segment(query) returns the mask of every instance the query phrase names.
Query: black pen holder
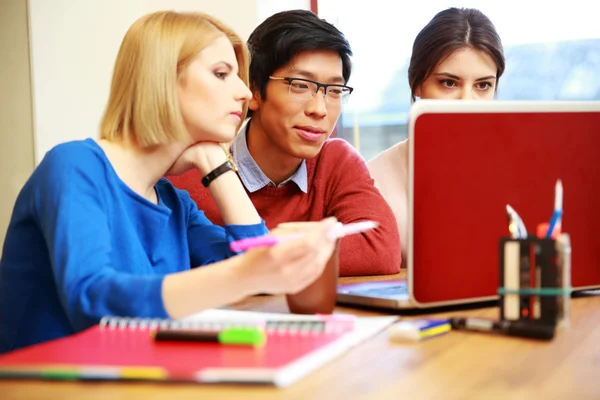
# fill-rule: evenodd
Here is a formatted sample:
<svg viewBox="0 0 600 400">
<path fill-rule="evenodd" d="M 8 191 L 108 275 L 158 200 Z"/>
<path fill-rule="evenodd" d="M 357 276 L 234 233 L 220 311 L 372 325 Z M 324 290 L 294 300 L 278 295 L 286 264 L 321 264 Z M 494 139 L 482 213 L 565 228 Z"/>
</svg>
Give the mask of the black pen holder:
<svg viewBox="0 0 600 400">
<path fill-rule="evenodd" d="M 527 321 L 535 324 L 556 325 L 560 328 L 568 327 L 569 323 L 570 283 L 570 267 L 571 251 L 569 235 L 564 233 L 555 240 L 551 238 L 541 238 L 531 235 L 524 239 L 500 238 L 499 257 L 500 287 L 498 291 L 500 298 L 500 319 L 510 321 Z"/>
</svg>

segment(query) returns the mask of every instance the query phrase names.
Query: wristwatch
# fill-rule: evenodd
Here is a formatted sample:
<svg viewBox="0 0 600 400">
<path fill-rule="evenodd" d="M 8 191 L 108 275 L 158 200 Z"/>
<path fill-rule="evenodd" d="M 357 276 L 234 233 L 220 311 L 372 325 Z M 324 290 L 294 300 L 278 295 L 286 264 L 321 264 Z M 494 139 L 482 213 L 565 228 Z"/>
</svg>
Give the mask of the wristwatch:
<svg viewBox="0 0 600 400">
<path fill-rule="evenodd" d="M 227 159 L 225 162 L 203 177 L 201 181 L 204 187 L 208 187 L 212 181 L 221 175 L 231 170 L 237 173 L 237 168 L 234 161 L 229 153 Z"/>
</svg>

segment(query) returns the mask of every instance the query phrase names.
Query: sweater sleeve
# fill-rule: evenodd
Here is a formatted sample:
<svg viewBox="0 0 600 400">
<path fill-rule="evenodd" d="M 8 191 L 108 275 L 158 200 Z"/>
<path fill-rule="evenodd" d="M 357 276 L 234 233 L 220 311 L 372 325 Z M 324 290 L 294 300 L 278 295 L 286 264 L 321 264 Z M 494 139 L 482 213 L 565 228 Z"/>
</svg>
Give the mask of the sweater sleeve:
<svg viewBox="0 0 600 400">
<path fill-rule="evenodd" d="M 184 203 L 187 203 L 188 215 L 188 241 L 191 263 L 193 267 L 205 265 L 223 260 L 237 254 L 230 250 L 229 246 L 232 241 L 248 238 L 265 235 L 269 233 L 264 221 L 253 225 L 224 225 L 224 227 L 214 224 L 205 216 L 203 211 L 199 211 L 196 204 L 186 192 L 182 195 Z"/>
<path fill-rule="evenodd" d="M 340 276 L 347 276 L 396 274 L 400 271 L 401 257 L 401 249 L 398 228 L 393 212 L 374 185 L 365 161 L 350 145 L 340 140 L 335 145 L 346 146 L 331 178 L 334 178 L 331 195 L 327 205 L 326 215 L 334 215 L 341 223 L 349 223 L 364 220 L 372 220 L 378 222 L 379 226 L 375 229 L 361 234 L 350 235 L 341 239 L 340 248 Z"/>
<path fill-rule="evenodd" d="M 64 165 L 50 168 L 39 181 L 34 201 L 39 224 L 47 245 L 56 286 L 63 307 L 75 330 L 79 331 L 97 323 L 103 316 L 119 316 L 167 318 L 162 298 L 163 275 L 137 275 L 116 270 L 111 261 L 111 253 L 116 250 L 112 248 L 108 208 L 103 197 L 106 188 L 97 183 L 96 175 L 103 173 L 87 166 L 75 165 Z"/>
<path fill-rule="evenodd" d="M 396 219 L 402 245 L 402 266 L 406 265 L 406 246 L 404 245 L 408 235 L 407 216 L 408 198 L 407 193 L 408 179 L 407 175 L 408 161 L 408 156 L 407 141 L 405 140 L 380 153 L 368 162 L 367 164 L 372 177 L 375 181 L 375 185 L 392 210 Z"/>
</svg>

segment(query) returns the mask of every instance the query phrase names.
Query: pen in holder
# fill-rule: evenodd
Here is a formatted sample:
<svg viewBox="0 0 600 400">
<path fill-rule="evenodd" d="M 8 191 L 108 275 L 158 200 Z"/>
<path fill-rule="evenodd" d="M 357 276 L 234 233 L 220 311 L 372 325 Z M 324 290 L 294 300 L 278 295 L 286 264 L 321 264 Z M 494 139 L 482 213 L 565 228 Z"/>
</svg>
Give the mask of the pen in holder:
<svg viewBox="0 0 600 400">
<path fill-rule="evenodd" d="M 569 234 L 562 233 L 555 239 L 530 235 L 525 238 L 501 238 L 500 243 L 500 287 L 498 291 L 500 298 L 500 320 L 519 321 L 537 324 L 551 325 L 560 328 L 568 328 L 570 317 L 569 313 L 571 289 L 570 282 L 570 276 L 571 248 Z"/>
</svg>

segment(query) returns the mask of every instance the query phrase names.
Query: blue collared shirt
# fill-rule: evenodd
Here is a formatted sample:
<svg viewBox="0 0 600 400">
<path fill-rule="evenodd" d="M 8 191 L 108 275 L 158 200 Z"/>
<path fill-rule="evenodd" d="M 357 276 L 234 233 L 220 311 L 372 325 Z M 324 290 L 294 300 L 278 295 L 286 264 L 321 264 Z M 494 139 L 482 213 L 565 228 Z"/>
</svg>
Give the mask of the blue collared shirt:
<svg viewBox="0 0 600 400">
<path fill-rule="evenodd" d="M 308 189 L 306 161 L 302 160 L 301 164 L 294 174 L 283 182 L 278 185 L 274 183 L 264 174 L 251 155 L 248 148 L 246 135 L 250 125 L 250 119 L 248 122 L 241 128 L 233 142 L 231 148 L 232 155 L 235 162 L 237 164 L 239 176 L 247 190 L 252 193 L 261 189 L 266 186 L 275 187 L 280 187 L 284 186 L 290 182 L 293 182 L 306 194 Z"/>
</svg>

